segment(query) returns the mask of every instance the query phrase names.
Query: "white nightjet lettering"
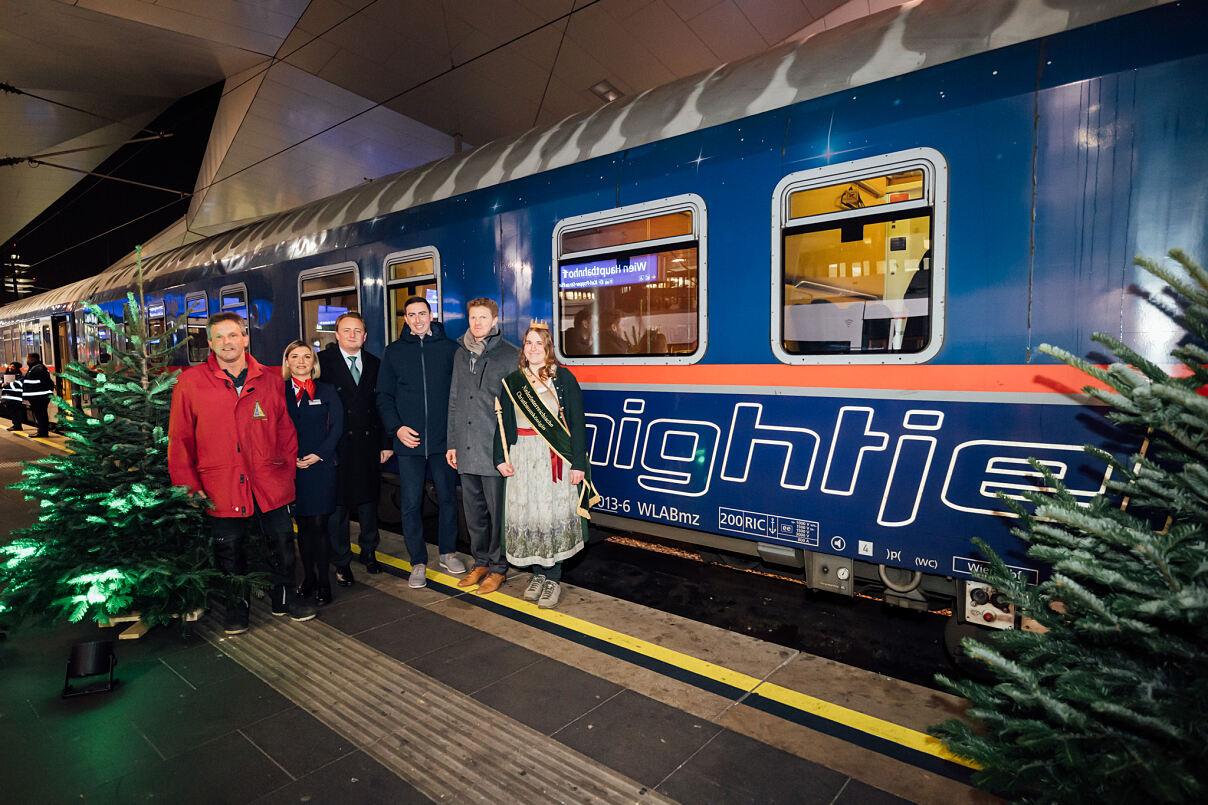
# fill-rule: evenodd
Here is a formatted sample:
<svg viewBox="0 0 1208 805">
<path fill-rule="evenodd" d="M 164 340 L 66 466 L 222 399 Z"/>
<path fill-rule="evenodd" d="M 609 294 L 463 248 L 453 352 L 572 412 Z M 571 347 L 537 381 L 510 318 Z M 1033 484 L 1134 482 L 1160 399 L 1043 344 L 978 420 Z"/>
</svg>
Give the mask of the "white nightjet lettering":
<svg viewBox="0 0 1208 805">
<path fill-rule="evenodd" d="M 729 412 L 728 428 L 700 418 L 646 418 L 647 401 L 639 397 L 625 397 L 620 417 L 599 413 L 587 413 L 589 459 L 591 465 L 636 473 L 637 486 L 655 495 L 697 498 L 708 494 L 714 476 L 727 486 L 726 496 L 752 493 L 758 501 L 760 484 L 800 493 L 811 490 L 817 476 L 819 494 L 849 497 L 858 494 L 879 527 L 900 528 L 916 524 L 934 467 L 945 465 L 940 451 L 946 412 L 916 407 L 892 416 L 899 427 L 879 430 L 891 416 L 867 406 L 842 406 L 835 414 L 820 476 L 815 472 L 823 448 L 820 431 L 775 420 L 762 402 L 736 402 Z M 1104 491 L 1110 474 L 1081 472 L 1082 445 L 972 439 L 950 449 L 943 474 L 936 472 L 939 503 L 952 510 L 990 516 L 1012 513 L 996 495 L 999 491 L 1018 500 L 1025 491 L 1043 489 L 1043 476 L 1027 463 L 1032 456 L 1070 487 L 1073 495 L 1085 501 Z M 695 515 L 650 503 L 635 509 L 640 516 L 687 524 Z M 776 532 L 772 524 L 722 519 L 714 527 L 753 535 Z M 877 461 L 864 461 L 893 448 Z M 806 496 L 801 504 L 819 502 Z"/>
</svg>

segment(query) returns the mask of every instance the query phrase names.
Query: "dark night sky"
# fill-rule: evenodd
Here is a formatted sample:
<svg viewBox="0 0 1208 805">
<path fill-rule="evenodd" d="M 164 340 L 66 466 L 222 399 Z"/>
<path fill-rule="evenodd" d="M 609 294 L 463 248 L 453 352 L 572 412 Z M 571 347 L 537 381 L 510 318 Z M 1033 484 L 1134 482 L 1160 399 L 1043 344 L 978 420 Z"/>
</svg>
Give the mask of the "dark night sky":
<svg viewBox="0 0 1208 805">
<path fill-rule="evenodd" d="M 97 274 L 186 213 L 190 202 L 187 196 L 174 201 L 174 194 L 89 176 L 82 179 L 72 189 L 10 239 L 24 263 L 30 264 L 35 286 L 48 290 Z M 124 146 L 93 170 L 100 173 L 192 193 L 223 87 L 220 82 L 177 101 L 146 127 L 152 131 L 172 132 L 172 138 Z M 54 171 L 53 167 L 43 166 L 39 170 Z"/>
</svg>

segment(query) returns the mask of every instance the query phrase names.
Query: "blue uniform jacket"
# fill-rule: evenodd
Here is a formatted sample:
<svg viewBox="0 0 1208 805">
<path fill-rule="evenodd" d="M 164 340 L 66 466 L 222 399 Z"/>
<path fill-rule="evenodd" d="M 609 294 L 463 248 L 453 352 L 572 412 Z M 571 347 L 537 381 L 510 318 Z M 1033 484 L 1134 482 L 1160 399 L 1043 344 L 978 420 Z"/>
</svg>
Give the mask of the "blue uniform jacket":
<svg viewBox="0 0 1208 805">
<path fill-rule="evenodd" d="M 337 446 L 343 431 L 343 406 L 333 385 L 320 381 L 315 381 L 315 398 L 312 402 L 304 394 L 299 405 L 296 400 L 291 380 L 285 380 L 286 408 L 297 432 L 298 445 L 297 458 L 314 453 L 323 460 L 307 468 L 297 470 L 295 480 L 296 496 L 293 513 L 299 516 L 308 516 L 333 513 L 336 503 L 337 471 Z"/>
</svg>

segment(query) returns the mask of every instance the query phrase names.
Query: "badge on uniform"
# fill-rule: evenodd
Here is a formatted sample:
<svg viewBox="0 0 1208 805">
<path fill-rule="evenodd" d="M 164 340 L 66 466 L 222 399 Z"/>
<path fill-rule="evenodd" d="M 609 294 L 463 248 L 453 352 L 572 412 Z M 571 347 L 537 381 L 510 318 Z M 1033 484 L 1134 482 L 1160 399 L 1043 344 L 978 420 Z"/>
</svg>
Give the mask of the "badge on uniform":
<svg viewBox="0 0 1208 805">
<path fill-rule="evenodd" d="M 258 400 L 254 403 L 254 408 L 252 414 L 253 419 L 268 419 L 260 404 Z"/>
</svg>

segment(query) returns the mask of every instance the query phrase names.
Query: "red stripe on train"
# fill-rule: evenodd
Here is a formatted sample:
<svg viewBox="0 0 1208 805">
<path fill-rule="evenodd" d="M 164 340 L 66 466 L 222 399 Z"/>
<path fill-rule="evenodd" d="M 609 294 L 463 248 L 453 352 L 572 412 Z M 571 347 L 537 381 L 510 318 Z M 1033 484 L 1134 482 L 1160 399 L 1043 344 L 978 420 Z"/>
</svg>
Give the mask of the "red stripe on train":
<svg viewBox="0 0 1208 805">
<path fill-rule="evenodd" d="M 752 386 L 814 388 L 880 389 L 930 391 L 1077 394 L 1086 386 L 1105 387 L 1078 370 L 1064 365 L 913 365 L 909 366 L 745 365 L 698 364 L 685 366 L 646 365 L 576 366 L 570 367 L 580 383 L 634 385 Z M 1174 366 L 1167 371 L 1183 369 L 1179 374 L 1187 374 L 1183 366 Z"/>
</svg>

